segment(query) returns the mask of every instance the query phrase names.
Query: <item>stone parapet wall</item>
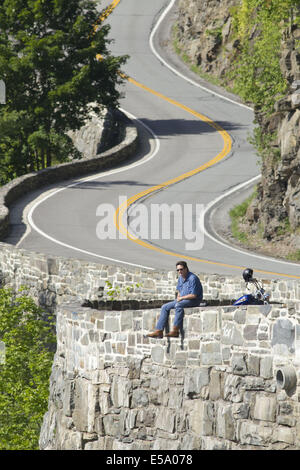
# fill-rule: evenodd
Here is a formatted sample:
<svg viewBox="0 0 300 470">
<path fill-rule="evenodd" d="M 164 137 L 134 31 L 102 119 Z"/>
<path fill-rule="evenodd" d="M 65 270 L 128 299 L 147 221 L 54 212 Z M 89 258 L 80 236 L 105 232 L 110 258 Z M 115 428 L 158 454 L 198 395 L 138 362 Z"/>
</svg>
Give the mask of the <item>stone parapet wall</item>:
<svg viewBox="0 0 300 470">
<path fill-rule="evenodd" d="M 277 306 L 215 307 L 186 309 L 183 337 L 157 340 L 146 337 L 146 333 L 154 326 L 160 310 L 109 312 L 95 310 L 74 305 L 62 306 L 57 313 L 57 334 L 58 344 L 52 371 L 49 404 L 41 431 L 40 449 L 116 450 L 273 449 L 300 449 L 299 361 L 300 357 L 299 329 L 300 303 L 291 308 Z"/>
<path fill-rule="evenodd" d="M 20 249 L 4 243 L 0 243 L 0 280 L 2 285 L 10 286 L 16 291 L 22 286 L 26 286 L 28 293 L 40 303 L 45 308 L 52 310 L 63 303 L 77 301 L 83 304 L 87 300 L 97 307 L 105 309 L 105 303 L 110 300 L 109 291 L 109 284 L 115 292 L 114 300 L 141 301 L 162 301 L 174 299 L 177 280 L 176 273 L 172 271 L 154 271 L 137 268 L 124 267 L 94 263 L 70 258 L 57 257 Z M 215 275 L 209 275 L 198 273 L 203 285 L 204 300 L 209 303 L 231 303 L 245 292 L 245 284 L 241 277 L 234 277 Z M 270 302 L 291 303 L 300 301 L 300 281 L 292 280 L 264 280 L 264 288 L 271 294 Z"/>
</svg>

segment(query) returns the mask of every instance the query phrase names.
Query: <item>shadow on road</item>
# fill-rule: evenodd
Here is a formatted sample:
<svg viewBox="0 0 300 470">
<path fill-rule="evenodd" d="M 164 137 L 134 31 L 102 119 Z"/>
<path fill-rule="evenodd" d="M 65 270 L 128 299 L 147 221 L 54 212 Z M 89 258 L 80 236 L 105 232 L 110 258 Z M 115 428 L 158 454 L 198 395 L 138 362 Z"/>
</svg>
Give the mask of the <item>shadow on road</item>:
<svg viewBox="0 0 300 470">
<path fill-rule="evenodd" d="M 211 125 L 205 122 L 198 119 L 168 119 L 164 120 L 160 119 L 156 120 L 152 120 L 145 118 L 139 119 L 154 131 L 157 136 L 165 136 L 188 135 L 195 135 L 212 133 L 217 132 L 217 129 Z M 240 124 L 238 124 L 228 121 L 217 121 L 213 122 L 223 129 L 229 131 L 240 129 L 247 127 Z"/>
</svg>

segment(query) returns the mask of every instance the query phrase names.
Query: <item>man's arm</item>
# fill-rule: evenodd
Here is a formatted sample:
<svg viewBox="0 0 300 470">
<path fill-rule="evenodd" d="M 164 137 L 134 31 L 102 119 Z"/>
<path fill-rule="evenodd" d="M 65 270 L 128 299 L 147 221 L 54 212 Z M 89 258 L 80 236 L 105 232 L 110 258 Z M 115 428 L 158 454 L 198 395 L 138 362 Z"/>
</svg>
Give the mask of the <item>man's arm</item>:
<svg viewBox="0 0 300 470">
<path fill-rule="evenodd" d="M 197 297 L 196 290 L 197 292 L 197 287 L 195 277 L 194 279 L 194 276 L 190 278 L 188 282 L 188 289 L 189 293 L 181 296 L 179 292 L 177 296 L 177 301 L 184 300 L 189 300 L 196 299 Z"/>
<path fill-rule="evenodd" d="M 177 296 L 177 301 L 184 300 L 194 299 L 198 297 L 194 294 L 189 294 L 182 296 L 180 296 L 179 292 Z"/>
</svg>

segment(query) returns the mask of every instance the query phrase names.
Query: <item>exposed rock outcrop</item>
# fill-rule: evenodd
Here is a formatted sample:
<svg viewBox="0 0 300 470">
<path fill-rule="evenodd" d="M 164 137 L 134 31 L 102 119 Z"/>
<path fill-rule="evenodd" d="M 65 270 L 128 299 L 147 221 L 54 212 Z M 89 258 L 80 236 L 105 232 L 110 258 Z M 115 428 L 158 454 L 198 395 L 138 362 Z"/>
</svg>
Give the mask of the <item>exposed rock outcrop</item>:
<svg viewBox="0 0 300 470">
<path fill-rule="evenodd" d="M 204 72 L 216 75 L 218 77 L 223 77 L 230 66 L 233 57 L 239 42 L 233 38 L 232 31 L 232 18 L 230 14 L 231 8 L 239 4 L 239 0 L 179 0 L 179 11 L 177 25 L 177 38 L 180 49 L 185 53 L 193 64 L 200 66 Z"/>
<path fill-rule="evenodd" d="M 249 218 L 251 223 L 258 222 L 263 228 L 263 237 L 271 241 L 281 236 L 284 225 L 290 227 L 288 239 L 289 244 L 295 249 L 300 249 L 300 238 L 297 234 L 300 224 L 300 52 L 299 48 L 300 28 L 292 23 L 283 33 L 280 65 L 282 73 L 289 84 L 288 93 L 276 103 L 274 112 L 269 116 L 262 114 L 260 110 L 256 110 L 256 118 L 264 134 L 274 134 L 274 139 L 270 145 L 267 157 L 262 160 L 262 180 L 258 187 L 258 198 L 254 200 L 248 211 L 248 216 L 255 206 L 258 214 L 255 221 Z"/>
<path fill-rule="evenodd" d="M 77 150 L 81 153 L 83 158 L 93 158 L 120 143 L 125 134 L 123 124 L 118 111 L 109 109 L 103 109 L 101 114 L 93 111 L 89 120 L 79 130 L 73 131 L 69 131 L 68 134 L 71 138 Z"/>
</svg>

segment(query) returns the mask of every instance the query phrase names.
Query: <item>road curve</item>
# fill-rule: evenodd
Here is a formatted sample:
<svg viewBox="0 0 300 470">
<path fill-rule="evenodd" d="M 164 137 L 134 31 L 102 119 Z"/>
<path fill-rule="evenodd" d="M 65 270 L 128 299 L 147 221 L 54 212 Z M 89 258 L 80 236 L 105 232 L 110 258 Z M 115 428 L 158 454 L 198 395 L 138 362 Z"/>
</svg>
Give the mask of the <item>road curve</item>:
<svg viewBox="0 0 300 470">
<path fill-rule="evenodd" d="M 27 232 L 18 243 L 19 247 L 41 252 L 92 261 L 148 268 L 172 270 L 177 259 L 187 259 L 191 269 L 198 273 L 216 273 L 226 275 L 239 275 L 244 267 L 251 267 L 264 278 L 300 278 L 300 265 L 253 254 L 228 246 L 214 235 L 209 226 L 204 227 L 199 222 L 207 221 L 215 203 L 235 187 L 257 177 L 259 171 L 254 150 L 246 140 L 253 127 L 253 111 L 243 105 L 234 97 L 204 83 L 184 66 L 172 52 L 168 42 L 170 27 L 174 18 L 173 0 L 164 2 L 163 9 L 161 0 L 143 1 L 115 0 L 109 20 L 113 41 L 111 48 L 115 55 L 129 54 L 130 58 L 123 70 L 130 78 L 123 87 L 124 97 L 121 101 L 121 108 L 134 118 L 140 133 L 141 144 L 138 153 L 133 160 L 120 168 L 50 188 L 40 194 L 36 193 L 24 200 L 28 204 L 24 211 L 28 226 Z M 162 210 L 162 219 L 157 217 L 158 208 Z M 104 229 L 110 233 L 105 240 Z M 110 2 L 101 2 L 101 6 L 107 6 Z M 174 220 L 171 209 L 177 213 Z"/>
</svg>

